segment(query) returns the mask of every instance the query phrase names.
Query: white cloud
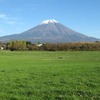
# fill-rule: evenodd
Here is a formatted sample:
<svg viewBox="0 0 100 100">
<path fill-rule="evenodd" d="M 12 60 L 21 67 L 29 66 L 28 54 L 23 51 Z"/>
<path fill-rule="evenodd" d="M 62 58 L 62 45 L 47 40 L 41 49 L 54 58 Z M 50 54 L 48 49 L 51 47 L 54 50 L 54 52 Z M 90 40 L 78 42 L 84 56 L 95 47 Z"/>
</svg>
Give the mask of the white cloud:
<svg viewBox="0 0 100 100">
<path fill-rule="evenodd" d="M 21 19 L 21 17 L 13 17 L 10 15 L 0 14 L 0 19 L 9 20 L 14 20 Z"/>
<path fill-rule="evenodd" d="M 0 33 L 4 33 L 4 30 L 0 29 Z"/>
<path fill-rule="evenodd" d="M 21 19 L 21 17 L 13 17 L 10 15 L 0 14 L 0 18 L 2 21 L 4 23 L 12 25 L 17 24 L 24 25 L 24 23 L 22 22 L 17 22 L 18 19 Z"/>
<path fill-rule="evenodd" d="M 5 22 L 11 25 L 16 24 L 16 22 Z"/>
<path fill-rule="evenodd" d="M 8 19 L 6 15 L 4 14 L 0 14 L 0 19 L 6 19 L 7 20 Z"/>
</svg>

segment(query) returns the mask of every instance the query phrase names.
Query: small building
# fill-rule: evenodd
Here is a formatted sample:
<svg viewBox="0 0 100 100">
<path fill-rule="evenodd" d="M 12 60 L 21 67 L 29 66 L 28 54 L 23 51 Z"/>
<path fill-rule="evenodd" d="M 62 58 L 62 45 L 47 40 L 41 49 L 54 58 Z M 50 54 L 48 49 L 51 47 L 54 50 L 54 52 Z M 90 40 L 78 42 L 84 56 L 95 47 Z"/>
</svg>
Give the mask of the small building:
<svg viewBox="0 0 100 100">
<path fill-rule="evenodd" d="M 43 45 L 41 44 L 36 44 L 36 46 L 41 47 Z"/>
<path fill-rule="evenodd" d="M 6 46 L 7 45 L 0 45 L 0 50 L 4 50 Z"/>
</svg>

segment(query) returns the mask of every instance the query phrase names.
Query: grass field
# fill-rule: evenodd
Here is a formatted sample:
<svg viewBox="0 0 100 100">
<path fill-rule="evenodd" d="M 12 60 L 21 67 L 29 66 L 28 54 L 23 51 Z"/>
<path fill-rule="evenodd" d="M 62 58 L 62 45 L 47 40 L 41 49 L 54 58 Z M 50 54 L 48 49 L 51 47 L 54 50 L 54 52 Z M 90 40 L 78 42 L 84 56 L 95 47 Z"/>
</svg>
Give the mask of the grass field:
<svg viewBox="0 0 100 100">
<path fill-rule="evenodd" d="M 82 51 L 62 52 L 56 52 L 36 51 L 12 51 L 14 52 L 8 51 L 0 51 L 0 100 L 100 100 L 100 52 L 98 51 L 86 51 L 80 52 Z"/>
</svg>

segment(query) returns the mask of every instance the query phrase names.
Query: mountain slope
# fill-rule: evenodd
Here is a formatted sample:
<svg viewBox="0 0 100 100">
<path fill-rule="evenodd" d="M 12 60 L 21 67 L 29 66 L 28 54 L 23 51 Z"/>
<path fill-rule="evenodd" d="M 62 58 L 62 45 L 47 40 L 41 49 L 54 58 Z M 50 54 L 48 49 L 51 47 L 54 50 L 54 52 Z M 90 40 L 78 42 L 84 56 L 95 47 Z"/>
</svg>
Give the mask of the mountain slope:
<svg viewBox="0 0 100 100">
<path fill-rule="evenodd" d="M 45 42 L 59 43 L 61 42 L 65 43 L 63 42 L 91 42 L 100 41 L 100 39 L 92 38 L 94 37 L 89 37 L 85 35 L 82 34 L 70 29 L 56 21 L 57 20 L 46 20 L 44 21 L 35 27 L 24 32 L 19 34 L 10 35 L 8 36 L 0 37 L 0 41 L 2 42 L 6 42 L 12 40 L 23 40 L 30 41 L 34 43 L 37 43 L 39 41 L 44 43 Z"/>
</svg>

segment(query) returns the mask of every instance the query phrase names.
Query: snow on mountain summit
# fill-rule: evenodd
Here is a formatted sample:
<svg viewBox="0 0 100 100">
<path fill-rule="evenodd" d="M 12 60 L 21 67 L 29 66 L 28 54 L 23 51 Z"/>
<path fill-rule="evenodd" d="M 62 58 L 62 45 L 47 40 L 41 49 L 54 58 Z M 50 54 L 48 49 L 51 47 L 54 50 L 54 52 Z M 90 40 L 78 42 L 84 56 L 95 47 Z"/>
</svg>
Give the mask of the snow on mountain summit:
<svg viewBox="0 0 100 100">
<path fill-rule="evenodd" d="M 53 19 L 51 20 L 45 20 L 41 23 L 40 24 L 40 25 L 43 24 L 55 23 L 57 23 L 59 22 Z"/>
</svg>

